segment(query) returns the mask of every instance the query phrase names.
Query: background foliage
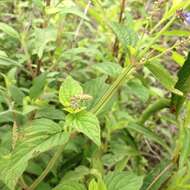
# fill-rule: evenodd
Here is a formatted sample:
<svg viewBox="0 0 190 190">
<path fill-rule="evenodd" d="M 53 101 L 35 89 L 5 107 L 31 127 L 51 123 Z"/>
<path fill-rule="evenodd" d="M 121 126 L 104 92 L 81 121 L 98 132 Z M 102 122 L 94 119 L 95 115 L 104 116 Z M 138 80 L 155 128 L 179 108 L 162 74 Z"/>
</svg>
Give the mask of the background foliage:
<svg viewBox="0 0 190 190">
<path fill-rule="evenodd" d="M 0 189 L 53 190 L 184 190 L 190 189 L 190 102 L 189 98 L 190 84 L 190 55 L 189 51 L 190 21 L 190 0 L 127 0 L 0 0 Z"/>
</svg>

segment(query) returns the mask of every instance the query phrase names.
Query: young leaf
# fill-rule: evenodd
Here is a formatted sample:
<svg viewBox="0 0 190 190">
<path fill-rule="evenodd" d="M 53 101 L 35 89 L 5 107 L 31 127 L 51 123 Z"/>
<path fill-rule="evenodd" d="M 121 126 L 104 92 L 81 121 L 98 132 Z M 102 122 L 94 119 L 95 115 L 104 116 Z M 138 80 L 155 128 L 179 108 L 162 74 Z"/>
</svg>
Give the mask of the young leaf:
<svg viewBox="0 0 190 190">
<path fill-rule="evenodd" d="M 62 106 L 69 107 L 71 104 L 71 98 L 74 96 L 79 95 L 83 93 L 83 90 L 79 83 L 76 81 L 70 76 L 68 76 L 63 82 L 60 88 L 59 93 L 59 98 L 60 102 L 64 105 Z"/>
<path fill-rule="evenodd" d="M 14 189 L 19 178 L 22 174 L 26 168 L 29 160 L 43 152 L 44 152 L 54 147 L 59 145 L 63 145 L 68 142 L 69 138 L 69 134 L 65 132 L 63 132 L 63 128 L 57 124 L 50 120 L 46 119 L 38 119 L 40 120 L 35 120 L 31 123 L 27 124 L 23 127 L 19 133 L 20 137 L 19 135 L 18 141 L 15 148 L 11 153 L 7 155 L 2 157 L 0 160 L 0 180 L 2 180 L 11 190 Z"/>
<path fill-rule="evenodd" d="M 169 160 L 165 160 L 160 163 L 145 177 L 142 188 L 139 190 L 159 190 L 163 183 L 164 184 L 166 182 L 171 175 L 174 168 L 174 164 Z"/>
<path fill-rule="evenodd" d="M 38 98 L 41 94 L 42 93 L 45 86 L 46 80 L 46 73 L 43 73 L 34 79 L 32 87 L 31 86 L 30 91 L 29 93 L 31 98 L 34 99 Z"/>
<path fill-rule="evenodd" d="M 110 172 L 105 178 L 105 183 L 107 186 L 107 190 L 140 190 L 141 187 L 143 183 L 143 177 L 135 175 L 134 173 L 128 172 Z"/>
<path fill-rule="evenodd" d="M 144 65 L 153 73 L 153 74 L 165 88 L 174 93 L 179 95 L 183 95 L 183 93 L 179 90 L 175 88 L 174 87 L 176 83 L 176 81 L 166 69 L 160 64 L 156 62 L 150 62 Z"/>
<path fill-rule="evenodd" d="M 107 189 L 103 181 L 102 180 L 98 180 L 96 183 L 95 179 L 92 179 L 89 184 L 88 190 L 107 190 Z"/>
<path fill-rule="evenodd" d="M 20 37 L 18 32 L 10 26 L 5 23 L 0 22 L 0 30 L 1 30 L 10 36 L 14 38 L 19 39 Z"/>
<path fill-rule="evenodd" d="M 178 113 L 180 109 L 183 104 L 188 93 L 189 92 L 190 92 L 190 61 L 190 53 L 189 53 L 185 62 L 182 67 L 179 71 L 178 74 L 178 80 L 175 86 L 175 88 L 183 92 L 184 96 L 179 96 L 175 94 L 172 94 L 172 100 L 171 104 L 172 108 L 174 108 L 177 112 Z"/>
<path fill-rule="evenodd" d="M 66 118 L 66 125 L 69 126 L 70 126 L 77 130 L 77 131 L 82 133 L 88 137 L 96 144 L 97 144 L 99 147 L 101 143 L 100 140 L 100 129 L 99 122 L 95 115 L 94 115 L 90 112 L 82 111 L 75 114 L 68 114 Z"/>
</svg>

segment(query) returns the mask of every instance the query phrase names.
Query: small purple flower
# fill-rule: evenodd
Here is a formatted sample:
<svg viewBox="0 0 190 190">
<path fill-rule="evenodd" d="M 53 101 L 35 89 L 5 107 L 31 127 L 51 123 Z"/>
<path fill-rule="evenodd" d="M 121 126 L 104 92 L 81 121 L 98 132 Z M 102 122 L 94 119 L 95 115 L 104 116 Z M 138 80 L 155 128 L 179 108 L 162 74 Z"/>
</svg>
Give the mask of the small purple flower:
<svg viewBox="0 0 190 190">
<path fill-rule="evenodd" d="M 185 12 L 187 13 L 182 13 L 182 15 L 184 19 L 185 22 L 190 25 L 190 12 Z"/>
</svg>

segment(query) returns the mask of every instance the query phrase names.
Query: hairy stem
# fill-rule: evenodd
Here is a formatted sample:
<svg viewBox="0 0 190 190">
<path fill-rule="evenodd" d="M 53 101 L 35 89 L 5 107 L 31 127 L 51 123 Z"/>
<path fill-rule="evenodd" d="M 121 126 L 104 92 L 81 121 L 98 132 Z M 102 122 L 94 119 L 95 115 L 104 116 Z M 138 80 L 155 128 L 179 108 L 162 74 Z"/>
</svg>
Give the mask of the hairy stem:
<svg viewBox="0 0 190 190">
<path fill-rule="evenodd" d="M 99 101 L 96 105 L 91 111 L 95 114 L 98 114 L 102 109 L 108 102 L 112 97 L 117 90 L 120 85 L 124 82 L 126 78 L 133 69 L 133 65 L 131 64 L 129 65 L 125 68 L 124 67 L 123 71 L 114 82 L 108 89 L 106 92 Z"/>
</svg>

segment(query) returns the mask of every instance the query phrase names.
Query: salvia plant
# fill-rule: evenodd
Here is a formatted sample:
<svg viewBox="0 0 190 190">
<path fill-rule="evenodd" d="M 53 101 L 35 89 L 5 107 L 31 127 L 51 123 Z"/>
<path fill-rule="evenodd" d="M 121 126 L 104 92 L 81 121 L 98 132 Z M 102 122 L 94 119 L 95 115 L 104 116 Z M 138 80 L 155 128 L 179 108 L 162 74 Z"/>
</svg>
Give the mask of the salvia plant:
<svg viewBox="0 0 190 190">
<path fill-rule="evenodd" d="M 190 37 L 190 0 L 23 0 L 0 0 L 0 190 L 142 190 L 190 190 L 190 63 L 189 43 Z"/>
</svg>

